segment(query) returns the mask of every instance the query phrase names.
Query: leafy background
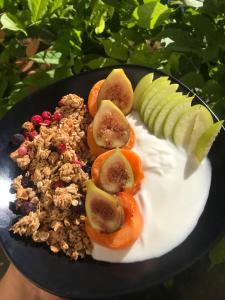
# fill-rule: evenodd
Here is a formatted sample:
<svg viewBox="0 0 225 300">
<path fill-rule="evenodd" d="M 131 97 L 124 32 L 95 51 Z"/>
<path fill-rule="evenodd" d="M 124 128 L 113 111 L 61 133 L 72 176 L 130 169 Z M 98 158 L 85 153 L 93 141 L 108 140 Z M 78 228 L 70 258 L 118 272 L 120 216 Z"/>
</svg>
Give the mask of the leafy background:
<svg viewBox="0 0 225 300">
<path fill-rule="evenodd" d="M 60 79 L 91 69 L 124 63 L 140 64 L 157 68 L 175 76 L 204 98 L 220 118 L 225 118 L 225 0 L 95 0 L 0 0 L 0 118 L 8 110 L 25 96 L 42 87 Z M 225 237 L 204 259 L 204 268 L 200 272 L 194 272 L 192 278 L 209 271 L 215 278 L 214 266 L 225 262 Z M 173 279 L 165 284 L 163 288 L 167 289 L 173 286 Z M 155 289 L 151 295 L 155 296 Z"/>
</svg>

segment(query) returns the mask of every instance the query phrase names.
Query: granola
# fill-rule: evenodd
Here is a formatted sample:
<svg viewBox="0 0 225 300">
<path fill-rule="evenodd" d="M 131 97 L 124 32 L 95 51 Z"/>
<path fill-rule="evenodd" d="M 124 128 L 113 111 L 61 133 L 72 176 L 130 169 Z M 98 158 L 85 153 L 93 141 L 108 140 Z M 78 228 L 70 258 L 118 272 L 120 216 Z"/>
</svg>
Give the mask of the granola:
<svg viewBox="0 0 225 300">
<path fill-rule="evenodd" d="M 28 121 L 22 125 L 24 132 L 25 139 L 21 146 L 9 155 L 23 171 L 23 175 L 20 175 L 14 179 L 12 185 L 16 192 L 16 209 L 24 214 L 10 229 L 12 232 L 21 236 L 30 236 L 34 242 L 42 242 L 47 244 L 53 253 L 63 252 L 71 258 L 75 260 L 90 253 L 91 249 L 91 243 L 85 231 L 85 222 L 84 203 L 86 188 L 85 183 L 89 176 L 83 167 L 94 159 L 91 155 L 86 142 L 86 131 L 91 119 L 83 99 L 74 94 L 70 94 L 63 97 L 59 102 L 59 107 L 57 107 L 52 118 L 45 121 L 39 116 L 32 117 L 32 122 Z M 48 117 L 49 113 L 45 111 L 45 115 Z"/>
</svg>

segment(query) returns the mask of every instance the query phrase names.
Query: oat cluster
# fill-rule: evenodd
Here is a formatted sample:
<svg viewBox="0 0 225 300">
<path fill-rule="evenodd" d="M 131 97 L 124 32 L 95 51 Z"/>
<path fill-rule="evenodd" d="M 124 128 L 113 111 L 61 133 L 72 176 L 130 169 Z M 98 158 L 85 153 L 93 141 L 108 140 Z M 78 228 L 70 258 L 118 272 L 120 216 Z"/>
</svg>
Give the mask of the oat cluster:
<svg viewBox="0 0 225 300">
<path fill-rule="evenodd" d="M 91 243 L 85 232 L 85 225 L 84 202 L 86 190 L 85 183 L 89 178 L 89 174 L 85 172 L 83 167 L 88 162 L 93 160 L 90 154 L 86 141 L 86 130 L 91 120 L 85 105 L 83 99 L 74 94 L 70 94 L 63 97 L 60 102 L 62 106 L 55 108 L 61 117 L 60 121 L 54 121 L 49 125 L 44 124 L 40 125 L 38 134 L 31 140 L 26 139 L 21 146 L 25 150 L 22 156 L 18 149 L 10 154 L 10 156 L 22 170 L 22 174 L 15 178 L 12 185 L 16 192 L 16 206 L 17 210 L 28 208 L 28 213 L 17 221 L 11 228 L 12 232 L 21 236 L 31 236 L 34 242 L 45 242 L 54 253 L 62 251 L 71 258 L 76 260 L 79 257 L 83 257 L 91 252 Z M 22 128 L 27 132 L 31 132 L 34 128 L 33 123 L 28 121 L 23 124 Z M 24 185 L 24 180 L 29 183 Z"/>
</svg>

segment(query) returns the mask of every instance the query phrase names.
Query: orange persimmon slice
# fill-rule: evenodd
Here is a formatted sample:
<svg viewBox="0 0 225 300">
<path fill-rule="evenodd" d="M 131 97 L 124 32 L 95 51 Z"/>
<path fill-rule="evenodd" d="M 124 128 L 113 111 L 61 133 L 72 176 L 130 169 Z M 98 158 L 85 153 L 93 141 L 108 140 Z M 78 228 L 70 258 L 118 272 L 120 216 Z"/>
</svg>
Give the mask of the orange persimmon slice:
<svg viewBox="0 0 225 300">
<path fill-rule="evenodd" d="M 134 152 L 130 150 L 126 149 L 120 149 L 121 153 L 122 153 L 129 163 L 132 169 L 134 177 L 134 184 L 132 188 L 129 188 L 123 191 L 125 191 L 134 194 L 140 189 L 141 183 L 144 177 L 144 174 L 140 157 Z M 99 186 L 99 177 L 101 169 L 102 166 L 105 160 L 113 154 L 114 150 L 110 150 L 108 151 L 103 153 L 97 157 L 92 166 L 91 173 L 92 179 L 94 183 L 98 186 Z"/>
<path fill-rule="evenodd" d="M 105 233 L 99 232 L 92 228 L 87 218 L 85 224 L 87 234 L 92 241 L 97 243 L 105 247 L 112 249 L 123 249 L 128 247 L 132 245 L 136 241 L 140 234 L 142 230 L 143 226 L 143 218 L 141 214 L 140 210 L 136 201 L 131 194 L 123 192 L 118 194 L 120 203 L 124 210 L 124 222 L 120 229 L 112 233 Z"/>
</svg>

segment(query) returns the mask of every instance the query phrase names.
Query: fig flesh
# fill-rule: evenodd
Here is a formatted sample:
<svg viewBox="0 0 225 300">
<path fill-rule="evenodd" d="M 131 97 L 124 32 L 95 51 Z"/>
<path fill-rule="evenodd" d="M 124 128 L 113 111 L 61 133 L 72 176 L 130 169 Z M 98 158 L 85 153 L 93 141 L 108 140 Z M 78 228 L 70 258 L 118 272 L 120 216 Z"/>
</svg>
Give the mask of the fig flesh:
<svg viewBox="0 0 225 300">
<path fill-rule="evenodd" d="M 98 111 L 97 112 L 93 121 L 93 136 L 96 144 L 101 147 L 108 149 L 111 149 L 124 146 L 128 142 L 130 135 L 130 127 L 128 122 L 126 118 L 116 105 L 109 100 L 103 100 Z"/>
<path fill-rule="evenodd" d="M 98 107 L 100 106 L 102 100 L 107 99 L 111 100 L 126 116 L 132 109 L 133 105 L 133 89 L 130 81 L 127 77 L 123 70 L 124 69 L 114 69 L 108 76 L 105 80 L 99 92 L 97 99 Z"/>
<path fill-rule="evenodd" d="M 103 164 L 100 170 L 99 177 L 99 182 L 104 191 L 113 194 L 123 191 L 134 186 L 134 178 L 133 171 L 129 162 L 128 161 L 121 152 L 120 149 L 116 149 L 111 156 L 106 159 Z"/>
<path fill-rule="evenodd" d="M 124 217 L 124 212 L 122 207 L 120 204 L 119 199 L 115 196 L 111 195 L 100 189 L 96 187 L 94 183 L 89 179 L 86 184 L 87 187 L 87 191 L 85 204 L 86 214 L 91 225 L 95 230 L 106 233 L 110 233 L 116 231 L 120 228 L 123 223 Z"/>
</svg>

